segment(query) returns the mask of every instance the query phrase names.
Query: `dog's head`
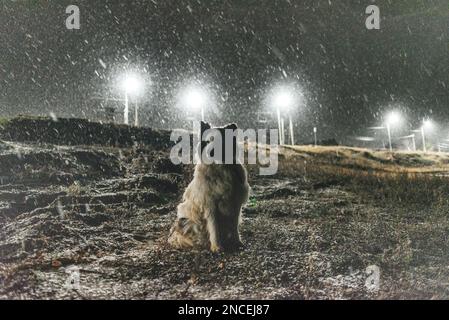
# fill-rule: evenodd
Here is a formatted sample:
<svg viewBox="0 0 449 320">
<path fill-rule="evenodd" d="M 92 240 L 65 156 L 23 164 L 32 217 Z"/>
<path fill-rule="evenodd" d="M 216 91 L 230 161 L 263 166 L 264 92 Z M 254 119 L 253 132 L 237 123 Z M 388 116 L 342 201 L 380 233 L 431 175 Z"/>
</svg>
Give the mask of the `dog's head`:
<svg viewBox="0 0 449 320">
<path fill-rule="evenodd" d="M 201 137 L 200 135 L 201 142 L 200 155 L 202 155 L 205 148 L 210 144 L 212 140 L 208 139 L 205 142 L 201 139 L 206 136 L 204 134 L 207 130 L 212 129 L 216 130 L 220 134 L 221 138 L 222 158 L 222 163 L 225 163 L 226 155 L 226 150 L 232 150 L 233 154 L 233 162 L 234 164 L 237 154 L 237 139 L 235 135 L 232 136 L 232 141 L 226 141 L 226 130 L 232 130 L 233 133 L 239 127 L 234 123 L 229 124 L 222 127 L 214 127 L 212 128 L 210 124 L 206 122 L 201 121 Z M 226 144 L 232 143 L 232 148 L 226 148 Z M 210 156 L 214 158 L 214 151 L 211 151 Z"/>
</svg>

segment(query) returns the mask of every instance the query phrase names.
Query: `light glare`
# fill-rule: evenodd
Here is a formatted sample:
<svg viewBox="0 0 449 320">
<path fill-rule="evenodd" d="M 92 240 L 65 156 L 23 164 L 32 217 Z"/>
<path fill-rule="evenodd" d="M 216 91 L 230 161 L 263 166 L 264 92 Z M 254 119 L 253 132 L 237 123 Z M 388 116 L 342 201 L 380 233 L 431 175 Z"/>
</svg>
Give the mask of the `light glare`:
<svg viewBox="0 0 449 320">
<path fill-rule="evenodd" d="M 275 99 L 275 103 L 277 107 L 282 108 L 288 108 L 292 105 L 294 100 L 293 95 L 292 93 L 285 90 L 282 91 L 276 94 Z"/>
<path fill-rule="evenodd" d="M 271 106 L 278 109 L 278 110 L 287 111 L 291 110 L 299 100 L 300 96 L 303 96 L 299 88 L 292 84 L 290 85 L 279 85 L 272 89 L 270 96 L 270 102 Z"/>
<path fill-rule="evenodd" d="M 428 119 L 427 119 L 423 121 L 423 127 L 426 129 L 431 129 L 433 128 L 433 124 L 432 120 Z"/>
<path fill-rule="evenodd" d="M 126 93 L 134 95 L 139 94 L 142 92 L 143 88 L 143 81 L 137 76 L 133 74 L 127 74 L 129 75 L 125 75 L 122 84 L 122 86 Z"/>
<path fill-rule="evenodd" d="M 184 99 L 183 99 L 187 107 L 191 109 L 197 110 L 204 106 L 206 99 L 206 95 L 201 89 L 197 88 L 188 88 L 185 93 Z"/>
<path fill-rule="evenodd" d="M 399 123 L 401 120 L 401 115 L 397 112 L 391 112 L 387 117 L 387 122 L 389 125 L 393 125 Z"/>
</svg>

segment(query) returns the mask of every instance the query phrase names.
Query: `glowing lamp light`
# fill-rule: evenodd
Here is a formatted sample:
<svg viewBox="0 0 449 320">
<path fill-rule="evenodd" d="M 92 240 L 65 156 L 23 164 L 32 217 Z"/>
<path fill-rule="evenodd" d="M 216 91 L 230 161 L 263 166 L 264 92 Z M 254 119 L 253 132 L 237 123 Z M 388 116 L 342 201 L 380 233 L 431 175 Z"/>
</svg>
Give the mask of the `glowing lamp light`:
<svg viewBox="0 0 449 320">
<path fill-rule="evenodd" d="M 394 125 L 400 122 L 401 120 L 401 115 L 397 112 L 392 112 L 390 113 L 389 113 L 386 120 L 388 125 Z"/>
<path fill-rule="evenodd" d="M 294 97 L 292 93 L 286 90 L 283 90 L 281 91 L 275 95 L 274 100 L 275 106 L 279 108 L 285 109 L 291 107 L 294 101 Z"/>
<path fill-rule="evenodd" d="M 434 124 L 432 120 L 428 119 L 427 119 L 423 121 L 423 128 L 427 130 L 431 130 L 434 126 Z"/>
<path fill-rule="evenodd" d="M 391 126 L 394 125 L 398 124 L 402 119 L 401 115 L 397 112 L 393 111 L 389 113 L 386 118 L 386 127 L 388 136 L 389 148 L 390 152 L 394 151 L 393 150 L 392 143 L 391 130 Z"/>
<path fill-rule="evenodd" d="M 206 90 L 196 84 L 192 84 L 184 89 L 180 98 L 182 105 L 189 109 L 193 111 L 201 111 L 201 120 L 205 121 L 205 108 L 207 104 L 211 98 Z"/>
<path fill-rule="evenodd" d="M 206 98 L 206 94 L 199 89 L 197 88 L 191 88 L 186 91 L 184 99 L 186 105 L 190 108 L 196 110 L 200 109 L 205 104 Z"/>
<path fill-rule="evenodd" d="M 121 87 L 124 91 L 125 95 L 124 103 L 125 101 L 124 112 L 124 123 L 128 125 L 129 123 L 129 96 L 135 96 L 139 95 L 143 93 L 144 85 L 144 80 L 137 75 L 132 73 L 128 73 L 123 75 L 122 76 Z M 135 112 L 135 125 L 138 126 L 138 107 L 136 101 Z"/>
<path fill-rule="evenodd" d="M 281 145 L 283 145 L 285 141 L 284 133 L 283 116 L 284 113 L 288 114 L 289 122 L 289 128 L 291 141 L 291 145 L 294 145 L 294 134 L 292 116 L 289 109 L 293 107 L 297 98 L 296 93 L 293 87 L 287 86 L 279 86 L 272 91 L 271 101 L 272 107 L 276 109 L 277 117 L 278 121 L 279 139 Z"/>
<path fill-rule="evenodd" d="M 122 83 L 122 87 L 128 95 L 129 94 L 133 94 L 133 95 L 141 93 L 143 88 L 143 81 L 138 77 L 135 75 L 131 74 L 125 76 Z"/>
</svg>

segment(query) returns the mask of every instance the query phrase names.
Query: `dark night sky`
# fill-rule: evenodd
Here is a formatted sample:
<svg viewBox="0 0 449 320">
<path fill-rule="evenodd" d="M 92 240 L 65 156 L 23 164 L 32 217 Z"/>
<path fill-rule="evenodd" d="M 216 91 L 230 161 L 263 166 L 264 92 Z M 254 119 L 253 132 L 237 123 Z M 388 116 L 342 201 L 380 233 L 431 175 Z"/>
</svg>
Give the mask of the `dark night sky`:
<svg viewBox="0 0 449 320">
<path fill-rule="evenodd" d="M 0 8 L 0 114 L 9 116 L 20 113 L 45 114 L 52 112 L 61 116 L 90 116 L 93 105 L 92 96 L 112 94 L 111 84 L 120 67 L 145 69 L 152 79 L 151 95 L 146 94 L 147 125 L 174 127 L 185 116 L 174 107 L 177 88 L 187 79 L 196 78 L 209 84 L 216 95 L 217 107 L 213 115 L 207 115 L 216 123 L 236 121 L 242 126 L 254 127 L 255 111 L 264 109 L 263 100 L 272 83 L 295 80 L 304 90 L 307 103 L 299 108 L 296 116 L 300 141 L 310 139 L 310 128 L 317 124 L 323 136 L 342 139 L 348 135 L 365 133 L 363 127 L 379 124 L 382 115 L 388 106 L 400 107 L 408 116 L 412 126 L 416 126 L 419 118 L 430 116 L 444 124 L 449 123 L 449 0 L 395 0 L 388 1 L 352 0 L 243 0 L 213 1 L 147 0 L 112 1 L 89 0 L 75 1 L 55 0 L 11 1 L 1 0 Z M 365 8 L 373 3 L 380 7 L 382 19 L 381 30 L 368 31 L 365 27 Z M 81 30 L 68 31 L 65 27 L 65 7 L 70 4 L 79 5 L 81 12 Z"/>
</svg>

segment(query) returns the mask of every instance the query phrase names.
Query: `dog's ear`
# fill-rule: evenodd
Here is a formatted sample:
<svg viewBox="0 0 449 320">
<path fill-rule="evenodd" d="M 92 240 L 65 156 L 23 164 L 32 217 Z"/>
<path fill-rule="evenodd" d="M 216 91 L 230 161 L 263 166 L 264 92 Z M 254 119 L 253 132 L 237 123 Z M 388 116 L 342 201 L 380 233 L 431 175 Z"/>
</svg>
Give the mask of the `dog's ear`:
<svg viewBox="0 0 449 320">
<path fill-rule="evenodd" d="M 207 130 L 211 128 L 211 125 L 209 123 L 202 121 L 201 122 L 201 137 L 203 133 Z"/>
<path fill-rule="evenodd" d="M 236 130 L 238 128 L 236 124 L 234 123 L 232 123 L 227 125 L 226 124 L 225 129 L 229 129 Z"/>
<path fill-rule="evenodd" d="M 200 148 L 199 153 L 200 151 L 200 156 L 201 156 L 205 147 L 206 147 L 208 143 L 209 142 L 201 140 L 203 139 L 204 132 L 208 130 L 209 129 L 211 129 L 211 125 L 209 123 L 202 121 L 201 120 L 200 135 Z"/>
</svg>

